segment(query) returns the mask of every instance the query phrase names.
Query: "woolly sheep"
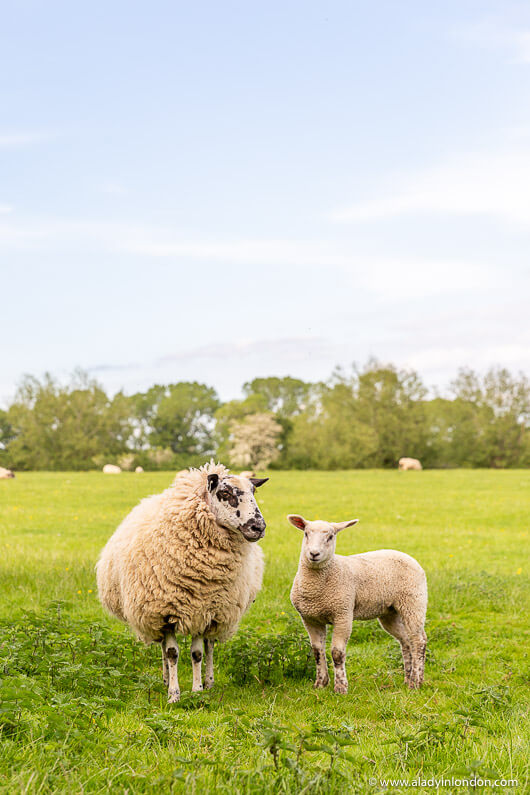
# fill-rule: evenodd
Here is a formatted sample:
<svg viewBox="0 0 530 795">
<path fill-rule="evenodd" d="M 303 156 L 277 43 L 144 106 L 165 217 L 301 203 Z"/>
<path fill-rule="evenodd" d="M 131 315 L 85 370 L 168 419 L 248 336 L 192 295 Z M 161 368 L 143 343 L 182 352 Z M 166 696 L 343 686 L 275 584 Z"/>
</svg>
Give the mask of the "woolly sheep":
<svg viewBox="0 0 530 795">
<path fill-rule="evenodd" d="M 11 470 L 1 467 L 0 468 L 0 479 L 11 479 L 15 477 L 15 475 Z"/>
<path fill-rule="evenodd" d="M 187 470 L 177 475 L 172 486 L 160 494 L 146 498 L 125 518 L 103 550 L 96 568 L 99 594 L 102 603 L 109 612 L 129 625 L 144 643 L 160 642 L 162 647 L 163 675 L 170 702 L 178 701 L 180 694 L 177 672 L 179 652 L 176 635 L 191 635 L 193 691 L 202 690 L 201 672 L 203 651 L 206 665 L 205 688 L 213 687 L 213 650 L 215 641 L 224 641 L 234 634 L 242 617 L 254 600 L 261 587 L 264 563 L 262 550 L 254 543 L 263 537 L 266 525 L 254 498 L 254 490 L 269 479 L 246 480 L 231 474 L 223 465 L 211 462 L 198 469 Z"/>
<path fill-rule="evenodd" d="M 253 471 L 243 471 L 240 473 L 240 477 L 243 477 L 249 479 L 255 476 Z"/>
<path fill-rule="evenodd" d="M 288 515 L 289 522 L 304 532 L 298 570 L 291 591 L 291 601 L 301 617 L 311 642 L 317 669 L 315 688 L 324 688 L 329 682 L 325 650 L 327 624 L 333 625 L 331 653 L 334 665 L 334 688 L 336 693 L 347 693 L 348 687 L 345 664 L 345 649 L 352 630 L 352 621 L 378 618 L 383 629 L 397 639 L 401 646 L 405 672 L 405 682 L 411 689 L 422 685 L 427 637 L 424 630 L 427 602 L 427 586 L 425 573 L 417 561 L 405 553 L 386 549 L 347 556 L 335 555 L 336 536 L 339 531 L 357 523 L 358 519 L 335 523 L 320 521 L 308 521 L 299 515 Z"/>
<path fill-rule="evenodd" d="M 111 464 L 105 464 L 102 470 L 104 474 L 120 474 L 122 470 L 119 466 Z"/>
<path fill-rule="evenodd" d="M 422 470 L 422 466 L 421 462 L 417 459 L 406 457 L 402 457 L 398 463 L 398 467 L 400 471 L 415 470 L 419 471 Z"/>
<path fill-rule="evenodd" d="M 143 473 L 144 471 L 143 467 L 139 466 L 138 465 L 135 469 L 135 473 Z"/>
</svg>

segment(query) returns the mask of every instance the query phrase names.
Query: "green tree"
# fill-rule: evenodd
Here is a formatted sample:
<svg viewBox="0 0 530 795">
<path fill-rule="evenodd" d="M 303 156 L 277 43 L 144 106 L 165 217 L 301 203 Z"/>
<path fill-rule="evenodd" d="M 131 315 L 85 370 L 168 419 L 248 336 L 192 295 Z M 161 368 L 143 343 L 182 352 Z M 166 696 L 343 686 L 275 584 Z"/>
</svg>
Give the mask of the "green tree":
<svg viewBox="0 0 530 795">
<path fill-rule="evenodd" d="M 214 430 L 214 415 L 219 406 L 219 399 L 214 389 L 198 382 L 182 382 L 162 387 L 154 387 L 151 391 L 155 397 L 148 415 L 148 421 L 151 429 L 148 435 L 149 443 L 155 447 L 170 448 L 175 454 L 200 456 L 213 454 L 214 448 L 213 438 Z"/>
<path fill-rule="evenodd" d="M 313 385 L 299 379 L 288 377 L 278 377 L 256 378 L 243 385 L 243 392 L 248 398 L 255 395 L 263 398 L 266 409 L 274 414 L 279 418 L 288 418 L 300 413 L 306 406 L 309 394 Z"/>
<path fill-rule="evenodd" d="M 13 437 L 8 446 L 9 459 L 15 467 L 22 469 L 49 469 L 54 470 L 87 469 L 93 466 L 93 458 L 98 455 L 115 456 L 125 450 L 130 430 L 126 399 L 120 393 L 111 401 L 100 386 L 81 371 L 77 371 L 68 386 L 62 386 L 47 373 L 41 381 L 28 375 L 22 380 L 14 400 L 7 413 L 7 419 L 12 428 Z"/>
</svg>

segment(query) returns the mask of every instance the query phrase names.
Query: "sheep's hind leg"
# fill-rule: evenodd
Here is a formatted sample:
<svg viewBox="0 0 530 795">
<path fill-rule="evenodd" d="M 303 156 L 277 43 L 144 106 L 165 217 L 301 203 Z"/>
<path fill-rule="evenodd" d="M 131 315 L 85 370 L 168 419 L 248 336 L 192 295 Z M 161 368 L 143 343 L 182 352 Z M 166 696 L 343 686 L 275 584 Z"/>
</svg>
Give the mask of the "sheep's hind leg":
<svg viewBox="0 0 530 795">
<path fill-rule="evenodd" d="M 202 636 L 194 636 L 192 639 L 191 648 L 192 670 L 192 675 L 193 679 L 192 686 L 192 692 L 202 691 L 203 687 L 202 680 L 202 662 L 204 645 Z"/>
<path fill-rule="evenodd" d="M 204 689 L 211 689 L 214 684 L 214 670 L 213 657 L 215 640 L 206 638 L 204 639 L 205 661 L 205 668 Z"/>
<path fill-rule="evenodd" d="M 167 628 L 164 633 L 163 646 L 164 652 L 168 667 L 168 703 L 176 703 L 180 698 L 180 690 L 178 680 L 178 669 L 179 649 L 174 632 L 174 628 Z"/>
<path fill-rule="evenodd" d="M 326 633 L 326 625 L 313 623 L 304 620 L 303 622 L 309 636 L 316 664 L 316 679 L 313 687 L 317 689 L 326 687 L 329 683 L 329 679 L 325 649 Z"/>
<path fill-rule="evenodd" d="M 401 648 L 404 667 L 405 684 L 413 688 L 412 679 L 412 650 L 410 642 L 409 634 L 400 614 L 393 612 L 379 617 L 378 620 L 383 629 L 399 641 Z"/>
</svg>

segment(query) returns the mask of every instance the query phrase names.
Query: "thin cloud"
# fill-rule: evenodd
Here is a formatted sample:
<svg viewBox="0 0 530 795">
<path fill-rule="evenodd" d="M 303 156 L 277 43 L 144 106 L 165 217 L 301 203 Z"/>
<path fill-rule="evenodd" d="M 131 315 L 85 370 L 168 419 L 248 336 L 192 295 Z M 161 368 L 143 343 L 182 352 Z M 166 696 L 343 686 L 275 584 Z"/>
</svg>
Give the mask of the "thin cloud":
<svg viewBox="0 0 530 795">
<path fill-rule="evenodd" d="M 270 239 L 195 240 L 185 238 L 166 228 L 133 226 L 128 224 L 82 221 L 51 218 L 23 219 L 6 219 L 0 225 L 0 239 L 6 248 L 35 251 L 51 250 L 76 251 L 80 249 L 96 252 L 128 254 L 137 257 L 188 263 L 195 260 L 249 269 L 258 266 L 281 269 L 288 267 L 305 272 L 308 268 L 319 272 L 323 269 L 341 271 L 356 291 L 364 290 L 383 300 L 390 301 L 473 290 L 478 283 L 485 289 L 497 286 L 501 276 L 494 267 L 478 262 L 447 258 L 377 256 L 358 252 L 354 241 Z"/>
<path fill-rule="evenodd" d="M 530 64 L 530 29 L 519 27 L 508 27 L 500 19 L 488 18 L 479 21 L 471 25 L 457 29 L 452 34 L 454 39 L 484 49 L 505 52 L 507 56 L 506 60 L 511 63 Z"/>
<path fill-rule="evenodd" d="M 17 148 L 40 143 L 54 137 L 52 134 L 44 132 L 16 132 L 12 133 L 0 133 L 0 148 Z"/>
<path fill-rule="evenodd" d="M 407 215 L 438 215 L 459 216 L 480 215 L 496 217 L 501 220 L 525 225 L 530 222 L 530 151 L 487 153 L 472 153 L 449 160 L 405 178 L 400 188 L 381 197 L 360 201 L 348 207 L 333 211 L 330 215 L 331 220 L 340 223 L 359 223 Z"/>
</svg>

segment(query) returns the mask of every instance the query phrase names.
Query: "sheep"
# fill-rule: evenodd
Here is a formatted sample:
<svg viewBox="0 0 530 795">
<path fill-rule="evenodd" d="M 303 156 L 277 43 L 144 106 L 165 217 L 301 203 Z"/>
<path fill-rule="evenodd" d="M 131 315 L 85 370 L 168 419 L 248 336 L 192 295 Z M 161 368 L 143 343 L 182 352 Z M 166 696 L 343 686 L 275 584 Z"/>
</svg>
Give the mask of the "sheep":
<svg viewBox="0 0 530 795">
<path fill-rule="evenodd" d="M 111 464 L 107 464 L 103 466 L 102 472 L 105 474 L 120 474 L 122 471 L 120 467 L 116 465 Z"/>
<path fill-rule="evenodd" d="M 325 648 L 327 623 L 333 625 L 331 653 L 334 665 L 334 688 L 336 693 L 347 693 L 348 687 L 345 664 L 345 649 L 352 630 L 352 621 L 378 618 L 383 629 L 398 640 L 401 646 L 405 675 L 405 683 L 412 689 L 422 685 L 427 638 L 424 629 L 427 604 L 427 585 L 425 573 L 416 560 L 405 553 L 386 549 L 347 556 L 335 555 L 336 536 L 338 532 L 357 523 L 357 519 L 336 523 L 321 521 L 308 521 L 299 515 L 288 515 L 288 521 L 304 532 L 299 564 L 290 595 L 292 604 L 299 613 L 310 638 L 317 669 L 315 688 L 323 688 L 329 684 Z"/>
<path fill-rule="evenodd" d="M 142 466 L 137 466 L 135 469 L 135 473 L 143 473 L 144 471 L 144 470 Z"/>
<path fill-rule="evenodd" d="M 253 477 L 255 473 L 252 471 L 243 471 L 240 473 L 240 477 L 243 477 L 249 479 Z"/>
<path fill-rule="evenodd" d="M 401 457 L 398 463 L 398 469 L 402 471 L 412 470 L 416 470 L 418 471 L 422 470 L 422 466 L 421 462 L 417 459 L 406 457 Z"/>
<path fill-rule="evenodd" d="M 176 635 L 190 635 L 193 679 L 192 691 L 202 690 L 201 671 L 204 651 L 206 668 L 204 688 L 209 689 L 214 684 L 213 653 L 215 641 L 223 642 L 235 633 L 242 617 L 254 600 L 261 587 L 264 566 L 262 549 L 253 543 L 264 537 L 266 525 L 255 500 L 254 493 L 269 478 L 246 480 L 232 474 L 222 465 L 211 462 L 198 469 L 191 469 L 177 475 L 171 487 L 140 502 L 122 522 L 103 550 L 96 568 L 100 600 L 108 612 L 127 623 L 141 641 L 147 644 L 160 642 L 162 647 L 163 675 L 170 703 L 179 701 L 180 693 L 177 671 L 179 652 Z"/>
<path fill-rule="evenodd" d="M 11 479 L 15 477 L 15 475 L 11 470 L 1 467 L 0 468 L 0 479 Z"/>
</svg>

